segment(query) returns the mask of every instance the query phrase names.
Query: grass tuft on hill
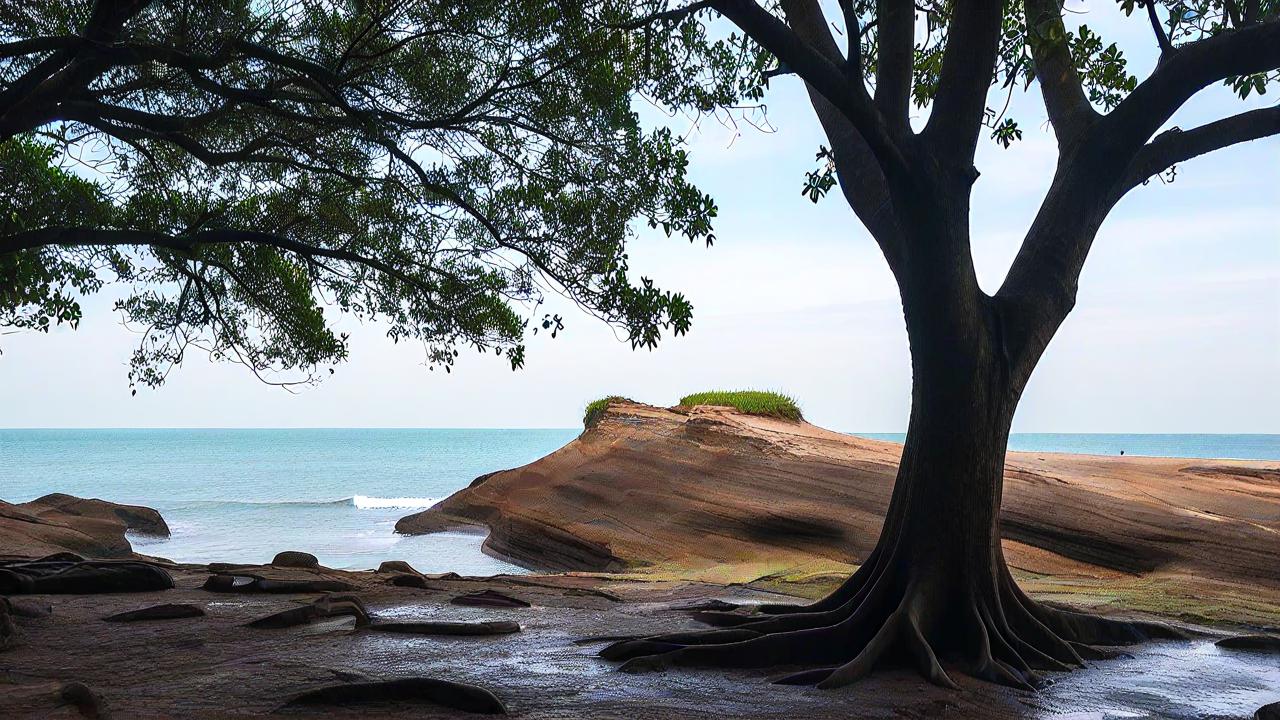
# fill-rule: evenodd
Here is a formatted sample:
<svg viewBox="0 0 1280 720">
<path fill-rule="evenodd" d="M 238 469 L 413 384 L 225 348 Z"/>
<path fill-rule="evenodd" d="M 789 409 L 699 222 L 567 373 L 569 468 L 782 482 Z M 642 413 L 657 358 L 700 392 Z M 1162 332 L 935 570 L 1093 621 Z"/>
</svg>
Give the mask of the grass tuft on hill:
<svg viewBox="0 0 1280 720">
<path fill-rule="evenodd" d="M 710 391 L 691 394 L 681 398 L 679 405 L 689 407 L 697 405 L 731 406 L 746 414 L 774 417 L 795 421 L 802 420 L 802 413 L 795 400 L 784 394 L 768 391 L 744 390 L 746 391 Z"/>
<path fill-rule="evenodd" d="M 621 396 L 614 395 L 598 399 L 588 404 L 586 407 L 583 419 L 584 427 L 590 428 L 596 424 L 611 402 L 616 401 L 627 401 L 628 399 Z"/>
</svg>

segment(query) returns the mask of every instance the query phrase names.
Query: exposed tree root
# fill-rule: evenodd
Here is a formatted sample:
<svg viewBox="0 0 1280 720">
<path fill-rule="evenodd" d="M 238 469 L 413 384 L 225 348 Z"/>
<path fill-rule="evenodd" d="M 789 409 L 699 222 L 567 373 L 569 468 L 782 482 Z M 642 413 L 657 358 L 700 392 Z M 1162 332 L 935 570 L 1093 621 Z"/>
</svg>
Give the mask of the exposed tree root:
<svg viewBox="0 0 1280 720">
<path fill-rule="evenodd" d="M 775 682 L 833 688 L 847 685 L 886 665 L 910 665 L 934 685 L 957 688 L 942 662 L 969 676 L 1029 691 L 1042 684 L 1041 671 L 1061 671 L 1083 666 L 1086 659 L 1114 657 L 1113 652 L 1095 646 L 1127 645 L 1153 638 L 1183 638 L 1181 631 L 1156 623 L 1115 620 L 1052 607 L 1030 599 L 1017 587 L 997 551 L 992 559 L 997 568 L 984 579 L 958 573 L 913 575 L 905 565 L 874 553 L 855 575 L 827 598 L 806 606 L 765 605 L 749 615 L 738 612 L 699 612 L 694 616 L 721 629 L 676 633 L 616 641 L 599 652 L 606 659 L 624 661 L 621 671 L 640 672 L 682 666 L 737 668 L 795 665 L 813 667 L 781 677 Z"/>
</svg>

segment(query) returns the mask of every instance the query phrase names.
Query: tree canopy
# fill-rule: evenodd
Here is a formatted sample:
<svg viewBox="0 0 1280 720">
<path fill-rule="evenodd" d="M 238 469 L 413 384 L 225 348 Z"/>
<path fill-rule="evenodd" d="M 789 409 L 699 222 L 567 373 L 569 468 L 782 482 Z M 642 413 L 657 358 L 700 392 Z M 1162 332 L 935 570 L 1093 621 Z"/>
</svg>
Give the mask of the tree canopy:
<svg viewBox="0 0 1280 720">
<path fill-rule="evenodd" d="M 677 134 L 643 126 L 632 103 L 638 93 L 670 105 L 712 107 L 733 102 L 748 72 L 706 78 L 680 50 L 682 45 L 734 69 L 731 46 L 696 39 L 650 46 L 611 26 L 632 16 L 631 3 L 393 1 L 251 0 L 208 2 L 18 0 L 0 10 L 0 325 L 39 330 L 80 321 L 82 298 L 115 283 L 128 288 L 116 308 L 144 334 L 131 362 L 130 382 L 157 386 L 192 347 L 244 364 L 271 381 L 304 381 L 348 355 L 347 336 L 336 330 L 333 310 L 384 322 L 392 339 L 423 341 L 433 365 L 450 368 L 461 347 L 495 351 L 517 368 L 524 362 L 526 329 L 557 331 L 561 318 L 539 311 L 544 292 L 558 292 L 625 332 L 633 346 L 653 347 L 664 332 L 683 333 L 691 324 L 688 300 L 629 273 L 627 247 L 638 223 L 710 244 L 715 204 L 685 176 L 688 159 Z"/>
</svg>

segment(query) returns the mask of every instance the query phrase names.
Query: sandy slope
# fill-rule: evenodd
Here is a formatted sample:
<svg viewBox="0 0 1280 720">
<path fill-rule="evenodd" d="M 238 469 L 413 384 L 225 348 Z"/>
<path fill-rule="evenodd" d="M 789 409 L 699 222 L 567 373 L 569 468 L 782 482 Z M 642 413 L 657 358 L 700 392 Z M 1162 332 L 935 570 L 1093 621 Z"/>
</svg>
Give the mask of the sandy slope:
<svg viewBox="0 0 1280 720">
<path fill-rule="evenodd" d="M 823 559 L 855 564 L 872 549 L 889 496 L 900 445 L 833 433 L 812 425 L 742 415 L 726 408 L 699 407 L 686 414 L 639 404 L 615 403 L 597 425 L 553 454 L 526 466 L 486 476 L 427 511 L 401 519 L 397 530 L 418 534 L 470 523 L 488 526 L 487 552 L 542 570 L 631 570 L 648 566 L 706 567 L 767 562 L 771 568 Z M 1280 586 L 1280 462 L 1086 456 L 1045 453 L 1009 453 L 1001 519 L 1008 560 L 1019 571 L 1060 576 L 1139 576 L 1159 571 L 1264 588 L 1274 598 Z"/>
</svg>

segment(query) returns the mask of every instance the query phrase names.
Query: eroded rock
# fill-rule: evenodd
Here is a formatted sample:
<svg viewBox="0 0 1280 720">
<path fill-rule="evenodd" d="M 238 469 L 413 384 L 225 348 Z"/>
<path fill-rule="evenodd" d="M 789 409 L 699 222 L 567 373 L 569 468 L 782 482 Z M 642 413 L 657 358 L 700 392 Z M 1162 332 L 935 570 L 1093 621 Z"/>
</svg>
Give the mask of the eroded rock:
<svg viewBox="0 0 1280 720">
<path fill-rule="evenodd" d="M 127 561 L 94 561 L 72 562 L 39 560 L 30 562 L 0 562 L 0 593 L 11 594 L 84 594 L 155 591 L 174 588 L 174 583 L 168 572 L 151 564 Z"/>
<path fill-rule="evenodd" d="M 317 599 L 310 604 L 281 611 L 250 622 L 246 626 L 261 629 L 280 629 L 309 624 L 319 619 L 343 616 L 355 617 L 357 627 L 367 627 L 371 622 L 365 605 L 359 598 L 351 595 L 329 596 Z"/>
<path fill-rule="evenodd" d="M 93 719 L 102 718 L 102 709 L 100 700 L 97 695 L 84 684 L 77 682 L 70 682 L 62 684 L 59 694 L 59 699 L 64 703 L 75 707 L 83 717 Z"/>
<path fill-rule="evenodd" d="M 162 604 L 114 614 L 103 618 L 107 622 L 130 622 L 179 619 L 198 617 L 202 617 L 206 614 L 203 609 L 197 606 L 189 604 Z"/>
<path fill-rule="evenodd" d="M 1224 638 L 1215 642 L 1216 646 L 1228 649 L 1253 650 L 1280 653 L 1280 637 L 1276 636 L 1259 634 L 1241 635 Z"/>
<path fill-rule="evenodd" d="M 319 567 L 319 562 L 315 555 L 309 553 L 297 551 L 284 551 L 277 554 L 273 559 L 270 564 L 274 566 L 282 567 L 303 568 L 313 569 Z"/>
<path fill-rule="evenodd" d="M 352 590 L 356 587 L 346 582 L 335 580 L 278 580 L 265 578 L 255 575 L 228 575 L 216 574 L 209 577 L 201 588 L 207 591 L 221 593 L 264 593 L 273 594 L 343 592 Z"/>
<path fill-rule="evenodd" d="M 482 607 L 515 608 L 526 608 L 531 606 L 528 602 L 491 590 L 484 590 L 455 597 L 450 602 L 456 605 Z"/>
<path fill-rule="evenodd" d="M 506 707 L 492 692 L 482 687 L 432 678 L 403 678 L 389 681 L 352 683 L 330 686 L 302 693 L 288 701 L 283 707 L 288 708 L 303 706 L 344 706 L 377 703 L 419 703 L 437 705 L 466 712 L 484 714 L 507 714 Z"/>
</svg>

